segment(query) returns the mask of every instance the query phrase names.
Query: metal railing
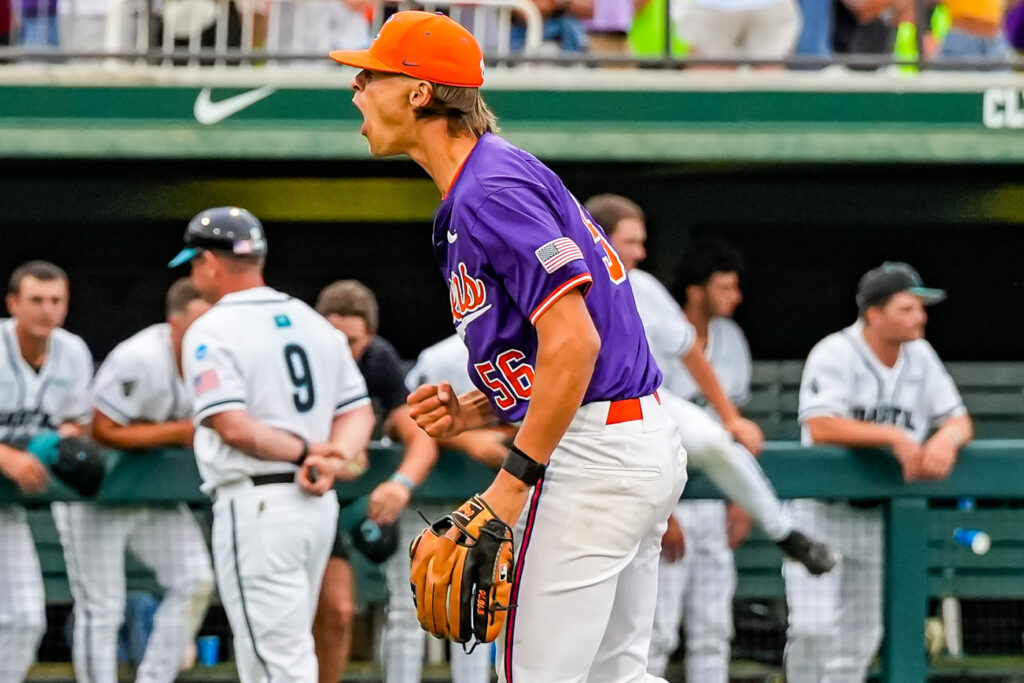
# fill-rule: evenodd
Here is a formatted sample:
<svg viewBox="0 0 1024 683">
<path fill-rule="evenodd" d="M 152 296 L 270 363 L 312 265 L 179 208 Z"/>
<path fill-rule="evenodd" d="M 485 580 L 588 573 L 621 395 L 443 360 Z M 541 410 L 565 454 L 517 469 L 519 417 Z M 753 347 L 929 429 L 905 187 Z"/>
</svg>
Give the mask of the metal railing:
<svg viewBox="0 0 1024 683">
<path fill-rule="evenodd" d="M 532 0 L 375 0 L 369 20 L 353 10 L 349 12 L 348 35 L 340 44 L 325 32 L 325 15 L 344 6 L 341 0 L 107 0 L 102 42 L 84 48 L 67 39 L 85 20 L 96 21 L 96 0 L 59 0 L 59 12 L 53 13 L 50 0 L 38 0 L 33 18 L 42 23 L 56 21 L 63 36 L 60 45 L 19 45 L 17 26 L 25 21 L 21 7 L 34 0 L 11 0 L 14 25 L 8 47 L 0 46 L 0 61 L 31 61 L 56 63 L 103 59 L 110 68 L 125 64 L 211 66 L 283 64 L 287 65 L 328 66 L 323 54 L 329 49 L 365 47 L 390 10 L 416 8 L 446 12 L 469 27 L 481 42 L 487 63 L 512 66 L 523 63 L 568 66 L 624 65 L 674 69 L 686 67 L 780 67 L 796 70 L 813 70 L 833 66 L 866 71 L 889 68 L 908 74 L 921 70 L 944 71 L 1008 71 L 1024 68 L 1024 62 L 1012 56 L 1004 59 L 935 59 L 879 54 L 835 54 L 827 57 L 796 55 L 781 59 L 709 59 L 672 53 L 672 2 L 665 2 L 663 52 L 657 55 L 565 53 L 542 51 L 544 19 Z M 924 54 L 922 39 L 927 32 L 928 16 L 920 0 L 915 18 L 918 54 Z M 522 25 L 526 40 L 522 49 L 513 49 L 510 37 L 514 26 Z"/>
<path fill-rule="evenodd" d="M 109 66 L 129 62 L 169 65 L 215 66 L 322 61 L 326 67 L 325 52 L 331 49 L 355 49 L 367 47 L 389 12 L 413 7 L 449 13 L 474 32 L 490 59 L 535 58 L 541 47 L 543 18 L 531 0 L 434 0 L 414 5 L 406 0 L 376 0 L 371 19 L 337 0 L 124 0 L 108 0 L 104 15 L 84 14 L 81 1 L 67 0 L 60 13 L 50 14 L 48 0 L 40 0 L 34 19 L 41 23 L 56 22 L 66 35 L 62 45 L 18 45 L 18 30 L 12 30 L 12 47 L 0 47 L 0 60 L 29 60 L 55 62 L 103 58 Z M 75 42 L 74 33 L 86 20 L 103 22 L 102 40 L 84 48 Z M 522 48 L 514 51 L 511 45 L 512 27 L 518 24 L 523 25 L 524 40 Z M 20 11 L 27 0 L 14 0 L 14 27 L 25 21 Z"/>
</svg>

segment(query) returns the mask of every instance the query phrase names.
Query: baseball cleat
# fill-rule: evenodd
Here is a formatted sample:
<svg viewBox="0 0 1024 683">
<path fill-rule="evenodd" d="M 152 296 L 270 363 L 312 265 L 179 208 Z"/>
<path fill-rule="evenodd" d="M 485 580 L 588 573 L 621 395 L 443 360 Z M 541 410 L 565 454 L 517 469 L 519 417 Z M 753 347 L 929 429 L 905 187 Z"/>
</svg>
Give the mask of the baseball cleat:
<svg viewBox="0 0 1024 683">
<path fill-rule="evenodd" d="M 800 531 L 794 530 L 784 539 L 776 543 L 787 558 L 802 563 L 811 575 L 818 576 L 826 573 L 836 566 L 838 558 L 825 544 L 812 540 Z"/>
</svg>

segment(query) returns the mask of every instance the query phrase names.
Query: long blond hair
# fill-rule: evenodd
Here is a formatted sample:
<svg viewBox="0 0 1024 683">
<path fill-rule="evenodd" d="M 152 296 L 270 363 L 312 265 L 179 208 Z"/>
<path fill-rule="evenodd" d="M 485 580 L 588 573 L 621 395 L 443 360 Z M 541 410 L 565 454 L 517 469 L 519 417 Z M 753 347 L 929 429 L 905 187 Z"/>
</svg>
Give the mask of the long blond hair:
<svg viewBox="0 0 1024 683">
<path fill-rule="evenodd" d="M 416 110 L 416 118 L 437 117 L 448 119 L 448 134 L 453 137 L 468 133 L 478 137 L 488 132 L 494 133 L 498 132 L 497 119 L 482 97 L 479 88 L 461 87 L 432 83 L 432 97 L 428 104 Z"/>
</svg>

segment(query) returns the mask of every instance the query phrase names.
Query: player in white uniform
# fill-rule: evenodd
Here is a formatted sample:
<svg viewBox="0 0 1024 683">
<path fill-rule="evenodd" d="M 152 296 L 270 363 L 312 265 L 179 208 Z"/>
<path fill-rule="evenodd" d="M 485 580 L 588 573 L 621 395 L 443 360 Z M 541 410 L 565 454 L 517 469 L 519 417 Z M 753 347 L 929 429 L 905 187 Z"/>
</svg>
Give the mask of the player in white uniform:
<svg viewBox="0 0 1024 683">
<path fill-rule="evenodd" d="M 827 548 L 794 528 L 765 476 L 750 453 L 760 451 L 762 436 L 758 427 L 740 417 L 735 405 L 749 394 L 750 355 L 740 331 L 739 349 L 734 334 L 723 350 L 733 351 L 727 356 L 720 353 L 713 371 L 705 374 L 705 367 L 712 369 L 698 340 L 698 332 L 687 319 L 678 303 L 657 279 L 636 267 L 645 257 L 646 230 L 642 211 L 634 202 L 617 195 L 598 195 L 587 201 L 586 207 L 607 231 L 625 266 L 652 351 L 665 377 L 659 393 L 663 404 L 678 425 L 691 466 L 701 470 L 727 495 L 746 508 L 786 554 L 806 564 L 815 574 L 827 571 L 835 564 Z M 678 504 L 663 541 L 662 560 L 659 570 L 659 593 L 648 670 L 662 676 L 670 655 L 678 646 L 678 625 L 686 599 L 688 680 L 723 681 L 728 677 L 729 643 L 732 636 L 731 601 L 735 586 L 735 575 L 726 530 L 726 512 L 724 504 L 713 500 Z M 730 415 L 734 440 L 712 416 L 685 398 L 696 398 L 701 392 L 718 414 Z M 716 376 L 723 364 L 731 367 L 722 372 L 724 382 Z M 680 522 L 687 533 L 686 556 Z"/>
<path fill-rule="evenodd" d="M 164 592 L 137 675 L 137 682 L 173 682 L 205 614 L 213 586 L 213 574 L 203 535 L 187 505 L 105 507 L 89 502 L 54 503 L 53 514 L 62 542 L 75 610 L 73 656 L 77 680 L 86 683 L 116 682 L 117 678 L 117 639 L 124 615 L 126 594 L 124 559 L 126 549 L 153 571 Z M 192 447 L 191 407 L 180 372 L 182 338 L 189 324 L 210 307 L 186 278 L 175 283 L 167 294 L 167 323 L 153 324 L 117 346 L 100 366 L 93 384 L 93 436 L 97 443 L 124 450 L 164 447 Z"/>
<path fill-rule="evenodd" d="M 194 449 L 205 492 L 214 497 L 213 551 L 219 594 L 232 627 L 239 678 L 245 683 L 279 681 L 317 682 L 318 669 L 311 629 L 322 577 L 337 530 L 338 501 L 332 490 L 335 477 L 353 478 L 365 470 L 365 450 L 375 421 L 364 384 L 343 336 L 306 304 L 264 285 L 262 271 L 267 245 L 261 223 L 247 211 L 232 206 L 201 211 L 188 225 L 185 249 L 170 263 L 173 267 L 190 261 L 192 281 L 205 298 L 217 303 L 188 329 L 183 344 L 184 375 L 193 405 L 195 428 Z"/>
<path fill-rule="evenodd" d="M 732 545 L 742 541 L 750 522 L 743 516 L 735 524 L 746 529 L 735 529 L 727 524 L 727 509 L 724 501 L 708 500 L 680 501 L 672 517 L 685 538 L 685 554 L 679 560 L 663 555 L 659 571 L 659 598 L 656 612 L 651 665 L 663 666 L 677 645 L 680 620 L 686 623 L 686 661 L 687 680 L 715 683 L 726 683 L 728 678 L 731 639 L 733 635 L 732 603 L 736 582 Z M 685 292 L 684 313 L 697 332 L 696 345 L 703 350 L 723 390 L 736 406 L 741 406 L 749 399 L 751 371 L 750 350 L 743 332 L 731 317 L 740 302 L 739 275 L 742 265 L 737 252 L 720 245 L 702 245 L 686 251 L 677 284 L 680 292 Z M 672 393 L 695 404 L 702 398 L 700 388 L 689 373 L 683 370 L 672 375 Z M 784 514 L 769 518 L 778 525 L 777 538 L 788 534 Z M 749 453 L 742 452 L 736 458 L 752 465 Z"/>
<path fill-rule="evenodd" d="M 16 483 L 23 492 L 39 492 L 46 489 L 49 474 L 39 460 L 22 450 L 26 442 L 42 430 L 55 429 L 66 435 L 81 434 L 90 414 L 88 388 L 92 375 L 92 356 L 82 339 L 60 328 L 68 311 L 68 279 L 64 271 L 49 262 L 33 261 L 18 267 L 11 276 L 6 302 L 11 318 L 0 320 L 0 474 Z M 23 680 L 45 630 L 45 597 L 39 561 L 23 507 L 0 504 L 0 681 L 15 682 Z"/>
<path fill-rule="evenodd" d="M 853 325 L 824 338 L 810 352 L 802 376 L 799 404 L 803 443 L 890 449 L 901 465 L 906 481 L 946 478 L 954 465 L 960 448 L 973 436 L 972 424 L 954 383 L 924 335 L 925 306 L 943 300 L 945 292 L 924 287 L 917 272 L 905 263 L 888 262 L 862 276 L 856 298 L 860 316 Z M 837 501 L 795 500 L 790 505 L 794 521 L 835 541 L 843 559 L 832 573 L 822 577 L 809 577 L 805 569 L 790 562 L 783 567 L 790 615 L 786 659 L 787 680 L 793 683 L 851 683 L 863 681 L 882 637 L 883 515 L 880 501 Z"/>
<path fill-rule="evenodd" d="M 389 590 L 387 616 L 382 635 L 382 656 L 386 683 L 416 683 L 421 680 L 425 635 L 417 620 L 415 606 L 408 587 L 410 583 L 410 566 L 406 553 L 396 553 L 385 566 Z M 468 350 L 458 335 L 453 335 L 420 352 L 414 367 L 406 375 L 406 384 L 411 392 L 423 384 L 449 382 L 456 394 L 465 394 L 475 389 L 468 375 Z M 508 449 L 505 432 L 491 428 L 468 431 L 442 442 L 442 446 L 459 450 L 497 470 Z M 485 683 L 491 679 L 490 647 L 478 647 L 467 655 L 459 644 L 449 643 L 452 682 L 457 683 Z M 451 504 L 419 505 L 404 510 L 399 521 L 399 548 L 407 548 L 423 529 L 421 513 L 429 519 L 439 518 L 450 511 Z"/>
</svg>

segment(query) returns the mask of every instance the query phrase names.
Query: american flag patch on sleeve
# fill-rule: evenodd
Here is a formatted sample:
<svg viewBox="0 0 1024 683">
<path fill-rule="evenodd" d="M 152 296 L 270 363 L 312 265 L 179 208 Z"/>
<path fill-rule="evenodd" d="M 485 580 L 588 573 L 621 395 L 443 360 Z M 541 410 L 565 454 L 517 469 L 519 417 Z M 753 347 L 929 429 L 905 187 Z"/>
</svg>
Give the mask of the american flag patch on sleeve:
<svg viewBox="0 0 1024 683">
<path fill-rule="evenodd" d="M 548 274 L 552 273 L 569 262 L 583 259 L 583 255 L 580 249 L 573 240 L 567 237 L 561 237 L 545 244 L 536 250 L 535 255 Z"/>
<path fill-rule="evenodd" d="M 219 378 L 216 369 L 211 368 L 200 373 L 194 380 L 194 387 L 195 395 L 198 396 L 208 391 L 219 388 Z"/>
</svg>

